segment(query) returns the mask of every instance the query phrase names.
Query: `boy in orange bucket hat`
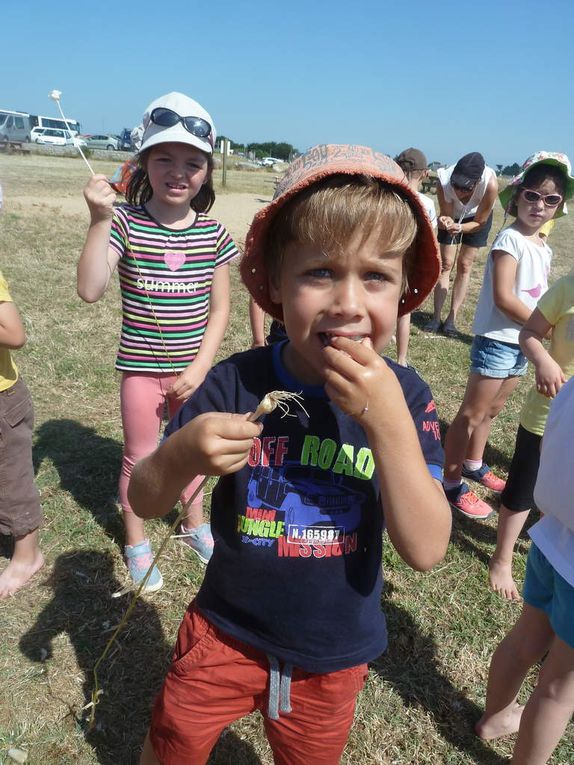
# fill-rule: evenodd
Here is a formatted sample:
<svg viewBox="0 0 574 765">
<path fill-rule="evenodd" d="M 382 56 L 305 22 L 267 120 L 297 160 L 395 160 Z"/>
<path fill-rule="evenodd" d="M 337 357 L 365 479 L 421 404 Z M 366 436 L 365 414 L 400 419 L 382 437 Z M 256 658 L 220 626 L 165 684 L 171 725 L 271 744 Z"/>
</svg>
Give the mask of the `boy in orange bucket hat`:
<svg viewBox="0 0 574 765">
<path fill-rule="evenodd" d="M 212 497 L 212 519 L 215 547 L 205 578 L 181 625 L 174 660 L 155 705 L 141 764 L 205 763 L 223 728 L 250 712 L 260 709 L 276 763 L 283 765 L 331 765 L 339 761 L 351 727 L 356 697 L 367 676 L 367 663 L 387 648 L 386 622 L 380 609 L 383 528 L 406 563 L 422 571 L 441 561 L 449 541 L 451 515 L 441 487 L 442 455 L 436 410 L 429 388 L 415 372 L 379 355 L 391 339 L 398 311 L 411 311 L 430 293 L 439 274 L 439 258 L 430 222 L 399 167 L 388 157 L 360 146 L 317 146 L 290 166 L 271 204 L 256 215 L 247 238 L 241 273 L 252 296 L 265 311 L 285 324 L 288 340 L 235 355 L 217 365 L 168 426 L 168 435 L 156 452 L 137 465 L 129 494 L 135 511 L 143 517 L 167 514 L 182 482 L 199 473 L 222 475 Z M 301 394 L 304 407 L 286 417 L 275 409 L 256 424 L 245 418 L 268 392 L 279 389 Z"/>
</svg>

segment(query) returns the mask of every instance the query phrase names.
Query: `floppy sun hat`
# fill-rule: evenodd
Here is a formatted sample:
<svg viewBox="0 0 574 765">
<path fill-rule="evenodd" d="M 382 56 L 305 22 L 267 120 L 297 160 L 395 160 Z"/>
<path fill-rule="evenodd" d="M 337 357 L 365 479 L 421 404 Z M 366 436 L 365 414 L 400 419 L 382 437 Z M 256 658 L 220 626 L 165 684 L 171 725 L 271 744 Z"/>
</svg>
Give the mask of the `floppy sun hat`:
<svg viewBox="0 0 574 765">
<path fill-rule="evenodd" d="M 408 187 L 403 171 L 390 157 L 366 147 L 353 145 L 318 145 L 291 163 L 277 187 L 273 201 L 256 214 L 247 235 L 244 253 L 240 266 L 242 278 L 254 300 L 264 311 L 279 321 L 283 320 L 282 306 L 272 301 L 269 294 L 268 274 L 264 261 L 264 256 L 270 224 L 284 204 L 298 193 L 318 181 L 333 175 L 366 175 L 376 178 L 400 189 L 401 195 L 407 199 L 417 218 L 418 227 L 411 267 L 408 274 L 408 290 L 402 297 L 399 307 L 399 315 L 409 313 L 423 302 L 435 286 L 440 273 L 440 259 L 436 238 L 429 220 L 417 194 Z"/>
<path fill-rule="evenodd" d="M 216 139 L 216 130 L 211 116 L 198 102 L 178 92 L 172 92 L 155 100 L 147 107 L 142 120 L 143 134 L 141 141 L 140 152 L 162 143 L 175 142 L 193 146 L 208 154 L 212 154 Z"/>
<path fill-rule="evenodd" d="M 524 163 L 520 171 L 499 194 L 499 199 L 505 213 L 516 214 L 512 212 L 515 192 L 517 188 L 521 186 L 524 180 L 526 173 L 536 165 L 545 164 L 558 167 L 562 172 L 565 178 L 565 184 L 564 201 L 560 204 L 553 218 L 557 218 L 567 214 L 565 202 L 574 196 L 574 179 L 572 172 L 571 164 L 567 155 L 563 153 L 559 152 L 538 151 L 529 157 Z"/>
</svg>

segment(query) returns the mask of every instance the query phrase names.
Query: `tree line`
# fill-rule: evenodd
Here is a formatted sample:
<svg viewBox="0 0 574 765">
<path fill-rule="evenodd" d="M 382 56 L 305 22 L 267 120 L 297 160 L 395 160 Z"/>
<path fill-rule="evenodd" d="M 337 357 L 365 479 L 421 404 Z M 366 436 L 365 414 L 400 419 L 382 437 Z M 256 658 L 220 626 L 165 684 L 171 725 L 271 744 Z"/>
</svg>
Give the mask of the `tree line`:
<svg viewBox="0 0 574 765">
<path fill-rule="evenodd" d="M 240 153 L 247 155 L 253 154 L 256 159 L 258 159 L 269 156 L 288 161 L 299 154 L 298 150 L 292 145 L 286 142 L 276 142 L 272 141 L 264 142 L 243 144 L 235 142 L 231 139 L 227 139 L 230 141 L 230 146 L 235 154 Z M 221 136 L 222 140 L 226 136 Z"/>
</svg>

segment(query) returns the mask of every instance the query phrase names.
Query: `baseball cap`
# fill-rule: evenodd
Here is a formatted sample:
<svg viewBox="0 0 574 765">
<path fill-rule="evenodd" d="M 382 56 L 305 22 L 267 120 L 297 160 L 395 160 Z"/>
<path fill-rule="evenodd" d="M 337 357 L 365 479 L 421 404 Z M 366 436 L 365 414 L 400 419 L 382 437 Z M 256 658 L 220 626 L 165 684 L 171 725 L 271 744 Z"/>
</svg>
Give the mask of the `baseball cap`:
<svg viewBox="0 0 574 765">
<path fill-rule="evenodd" d="M 565 177 L 565 184 L 564 201 L 558 208 L 553 218 L 560 217 L 568 213 L 564 202 L 574 196 L 574 180 L 570 160 L 566 154 L 559 152 L 550 152 L 542 150 L 536 152 L 526 159 L 519 173 L 511 179 L 507 186 L 499 193 L 499 199 L 504 210 L 511 215 L 515 214 L 513 207 L 514 193 L 517 187 L 523 184 L 526 173 L 536 165 L 545 164 L 558 167 L 563 173 Z"/>
<path fill-rule="evenodd" d="M 476 152 L 472 152 L 461 157 L 456 164 L 452 172 L 450 180 L 451 185 L 466 190 L 471 190 L 481 178 L 485 168 L 485 161 L 481 153 Z"/>
<path fill-rule="evenodd" d="M 174 142 L 181 143 L 193 146 L 207 153 L 212 154 L 216 139 L 216 130 L 210 114 L 196 101 L 178 92 L 172 92 L 153 101 L 147 108 L 142 119 L 143 133 L 139 152 L 163 143 Z M 194 117 L 205 121 L 209 124 L 210 132 L 206 137 L 198 136 L 189 131 L 180 120 L 167 127 L 159 125 L 152 121 L 152 112 L 157 109 L 169 109 L 181 118 Z"/>
<path fill-rule="evenodd" d="M 426 170 L 428 165 L 426 157 L 423 152 L 418 149 L 411 147 L 400 153 L 394 160 L 401 168 L 404 172 Z"/>
<path fill-rule="evenodd" d="M 409 290 L 403 297 L 399 305 L 399 316 L 408 313 L 421 304 L 431 292 L 440 275 L 440 260 L 436 238 L 429 220 L 417 194 L 408 187 L 403 171 L 391 158 L 368 147 L 353 145 L 317 145 L 292 162 L 276 188 L 273 201 L 256 214 L 247 235 L 240 270 L 244 282 L 255 301 L 264 311 L 279 321 L 283 320 L 282 305 L 272 302 L 269 292 L 268 274 L 264 259 L 270 225 L 284 204 L 304 189 L 329 176 L 336 175 L 366 175 L 376 178 L 400 189 L 402 196 L 407 199 L 417 218 L 418 228 L 412 259 L 412 266 L 408 275 Z"/>
</svg>

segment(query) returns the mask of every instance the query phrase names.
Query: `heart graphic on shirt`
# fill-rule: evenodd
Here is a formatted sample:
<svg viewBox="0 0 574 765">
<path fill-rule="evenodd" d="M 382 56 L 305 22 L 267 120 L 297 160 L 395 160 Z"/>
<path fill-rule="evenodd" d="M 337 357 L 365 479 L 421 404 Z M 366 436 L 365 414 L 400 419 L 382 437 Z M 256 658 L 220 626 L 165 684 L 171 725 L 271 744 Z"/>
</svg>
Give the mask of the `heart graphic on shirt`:
<svg viewBox="0 0 574 765">
<path fill-rule="evenodd" d="M 171 271 L 177 271 L 185 262 L 185 254 L 182 252 L 166 252 L 164 255 L 164 260 L 166 264 Z"/>
</svg>

